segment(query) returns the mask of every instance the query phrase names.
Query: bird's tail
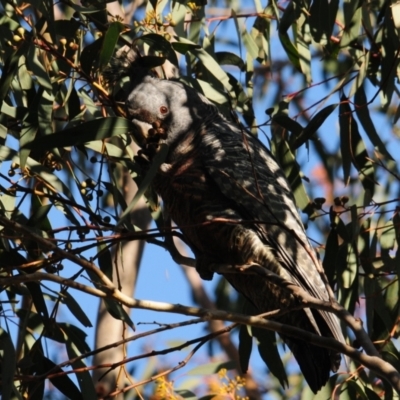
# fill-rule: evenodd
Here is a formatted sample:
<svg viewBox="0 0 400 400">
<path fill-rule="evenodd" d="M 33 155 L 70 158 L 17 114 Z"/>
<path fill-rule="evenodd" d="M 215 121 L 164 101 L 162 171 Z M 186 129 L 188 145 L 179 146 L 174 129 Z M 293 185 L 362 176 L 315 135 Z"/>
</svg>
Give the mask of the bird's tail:
<svg viewBox="0 0 400 400">
<path fill-rule="evenodd" d="M 333 351 L 296 338 L 280 335 L 292 352 L 307 382 L 314 393 L 318 392 L 321 387 L 325 385 L 328 380 L 330 375 L 330 371 L 336 372 L 340 366 L 341 360 L 340 354 Z M 306 310 L 312 313 L 313 318 L 318 328 L 318 332 L 316 332 L 315 325 L 311 322 L 304 309 L 288 314 L 288 320 L 285 318 L 279 319 L 280 322 L 289 324 L 310 332 L 315 333 L 324 337 L 331 337 L 344 343 L 344 339 L 340 330 L 338 321 L 332 321 L 336 325 L 332 325 L 337 329 L 331 329 L 331 323 L 328 324 L 323 316 L 317 310 Z M 336 318 L 334 315 L 332 319 Z"/>
</svg>

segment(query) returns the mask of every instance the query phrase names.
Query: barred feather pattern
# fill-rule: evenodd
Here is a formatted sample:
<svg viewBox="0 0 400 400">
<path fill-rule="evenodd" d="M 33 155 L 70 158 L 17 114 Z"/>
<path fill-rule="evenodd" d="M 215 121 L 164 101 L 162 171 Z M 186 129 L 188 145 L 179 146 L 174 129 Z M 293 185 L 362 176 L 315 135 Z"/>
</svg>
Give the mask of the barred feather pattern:
<svg viewBox="0 0 400 400">
<path fill-rule="evenodd" d="M 153 183 L 156 191 L 161 196 L 165 208 L 182 232 L 196 257 L 197 269 L 202 279 L 211 279 L 213 275 L 211 265 L 237 265 L 258 264 L 304 289 L 314 297 L 328 302 L 329 295 L 320 275 L 318 261 L 314 251 L 308 240 L 298 213 L 290 187 L 281 169 L 267 148 L 256 138 L 234 123 L 225 119 L 214 105 L 194 90 L 180 83 L 155 79 L 148 77 L 132 91 L 127 102 L 128 111 L 145 137 L 147 133 L 145 127 L 163 126 L 166 135 L 159 141 L 168 144 L 169 152 Z M 256 275 L 233 273 L 224 275 L 234 288 L 248 299 L 261 313 L 294 306 L 297 300 L 285 290 L 271 282 Z M 341 357 L 327 350 L 293 338 L 283 337 L 296 358 L 305 377 L 314 393 L 327 382 L 331 370 L 337 370 Z M 339 324 L 335 316 L 325 312 L 307 309 L 290 312 L 279 317 L 278 321 L 321 335 L 344 341 Z M 169 111 L 160 115 L 163 106 Z"/>
</svg>

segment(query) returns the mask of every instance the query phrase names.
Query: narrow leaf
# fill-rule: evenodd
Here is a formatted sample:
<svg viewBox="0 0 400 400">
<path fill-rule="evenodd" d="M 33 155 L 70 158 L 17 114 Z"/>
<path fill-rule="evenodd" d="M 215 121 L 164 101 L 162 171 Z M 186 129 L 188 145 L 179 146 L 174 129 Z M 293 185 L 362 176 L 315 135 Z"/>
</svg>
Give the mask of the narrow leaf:
<svg viewBox="0 0 400 400">
<path fill-rule="evenodd" d="M 310 13 L 310 23 L 311 33 L 315 41 L 324 45 L 328 44 L 330 40 L 332 34 L 338 8 L 339 0 L 322 0 L 318 1 L 314 1 L 311 6 L 309 11 Z"/>
<path fill-rule="evenodd" d="M 111 253 L 109 249 L 104 242 L 99 242 L 98 247 L 98 255 L 99 265 L 102 272 L 111 280 L 112 280 L 113 272 L 113 266 Z"/>
<path fill-rule="evenodd" d="M 39 49 L 32 44 L 28 51 L 27 58 L 27 62 L 30 69 L 41 87 L 50 91 L 52 91 L 52 86 L 49 75 L 43 65 L 39 60 L 38 55 Z"/>
<path fill-rule="evenodd" d="M 80 59 L 80 64 L 82 69 L 86 74 L 90 75 L 96 61 L 97 60 L 101 50 L 104 38 L 103 36 L 101 37 L 85 47 L 82 52 Z"/>
<path fill-rule="evenodd" d="M 348 103 L 346 97 L 342 96 L 341 101 L 339 108 L 339 116 L 340 136 L 340 140 L 342 159 L 342 166 L 343 170 L 344 182 L 347 186 L 350 178 L 351 160 L 351 131 L 354 126 L 355 122 L 352 116 L 350 107 Z"/>
<path fill-rule="evenodd" d="M 315 115 L 304 129 L 300 135 L 295 139 L 293 147 L 295 149 L 299 148 L 303 144 L 313 136 L 324 122 L 329 115 L 335 110 L 338 104 L 333 104 L 326 107 L 321 110 Z"/>
<path fill-rule="evenodd" d="M 334 282 L 337 268 L 337 262 L 336 257 L 338 252 L 339 246 L 338 235 L 336 229 L 332 228 L 329 233 L 326 243 L 325 248 L 325 254 L 323 262 L 323 267 L 329 282 L 331 286 L 334 286 Z"/>
<path fill-rule="evenodd" d="M 99 61 L 100 65 L 99 66 L 102 71 L 107 65 L 110 61 L 113 54 L 120 35 L 126 28 L 122 23 L 118 21 L 113 21 L 115 22 L 111 22 L 104 36 L 104 39 L 102 43 L 102 47 L 100 53 Z"/>
<path fill-rule="evenodd" d="M 146 175 L 140 184 L 138 190 L 135 195 L 128 207 L 124 211 L 120 217 L 119 222 L 118 220 L 117 226 L 121 225 L 124 220 L 128 217 L 135 206 L 139 200 L 143 195 L 151 183 L 157 173 L 159 168 L 164 161 L 167 155 L 168 151 L 168 145 L 162 144 L 159 150 L 154 158 L 148 171 Z"/>
<path fill-rule="evenodd" d="M 252 331 L 254 335 L 258 341 L 258 347 L 259 353 L 261 357 L 266 364 L 271 373 L 278 379 L 282 387 L 284 388 L 288 386 L 288 378 L 286 374 L 285 368 L 282 361 L 277 348 L 276 341 L 276 336 L 275 332 L 263 329 L 252 327 Z"/>
<path fill-rule="evenodd" d="M 48 311 L 45 303 L 43 294 L 40 285 L 36 282 L 26 282 L 26 285 L 32 297 L 32 300 L 39 315 L 43 318 L 43 322 L 45 323 L 48 321 L 49 317 Z"/>
<path fill-rule="evenodd" d="M 91 322 L 79 304 L 75 299 L 69 292 L 70 291 L 65 291 L 67 292 L 64 292 L 62 297 L 62 301 L 68 308 L 73 315 L 77 318 L 79 322 L 81 322 L 83 326 L 87 327 L 91 327 L 93 326 Z"/>
<path fill-rule="evenodd" d="M 121 117 L 108 117 L 89 121 L 72 128 L 62 130 L 50 135 L 39 138 L 28 144 L 27 147 L 32 149 L 36 148 L 40 149 L 44 152 L 59 147 L 65 147 L 74 146 L 95 140 L 102 140 L 114 136 L 121 135 L 134 130 L 136 128 L 131 121 Z"/>
<path fill-rule="evenodd" d="M 356 93 L 354 98 L 356 107 L 355 108 L 356 113 L 365 131 L 372 143 L 379 151 L 381 153 L 391 160 L 395 160 L 388 151 L 385 146 L 376 130 L 373 122 L 370 115 L 367 98 L 365 92 L 364 87 L 360 86 Z"/>
<path fill-rule="evenodd" d="M 51 383 L 63 394 L 70 399 L 74 399 L 78 400 L 83 399 L 83 397 L 76 385 L 71 380 L 68 375 L 61 375 L 61 374 L 56 377 L 50 378 Z M 55 363 L 49 359 L 44 356 L 42 361 L 44 369 L 47 373 L 50 369 L 54 369 L 54 373 L 60 373 L 64 371 L 61 368 L 57 367 Z"/>
<path fill-rule="evenodd" d="M 248 331 L 249 328 L 245 325 L 241 325 L 239 333 L 239 346 L 238 348 L 240 365 L 242 373 L 247 373 L 251 353 L 252 349 L 252 342 L 253 340 Z"/>
<path fill-rule="evenodd" d="M 280 32 L 279 36 L 280 40 L 285 51 L 294 67 L 300 71 L 301 71 L 300 57 L 298 52 L 296 48 L 291 41 L 287 33 L 281 34 Z"/>
<path fill-rule="evenodd" d="M 14 384 L 14 376 L 17 362 L 15 349 L 12 340 L 7 332 L 0 328 L 0 349 L 2 353 L 2 364 L 3 368 L 1 368 L 1 383 L 2 399 L 7 400 L 12 398 L 12 393 L 15 389 Z"/>
<path fill-rule="evenodd" d="M 230 52 L 222 51 L 220 52 L 216 52 L 215 55 L 217 62 L 221 65 L 232 65 L 237 66 L 242 72 L 245 68 L 245 64 L 241 58 L 235 54 Z"/>
<path fill-rule="evenodd" d="M 2 67 L 2 72 L 0 80 L 0 104 L 2 104 L 7 95 L 11 85 L 12 80 L 17 72 L 18 63 L 22 55 L 26 53 L 29 48 L 28 42 L 24 42 L 4 63 Z"/>
<path fill-rule="evenodd" d="M 301 135 L 303 131 L 303 127 L 296 121 L 292 119 L 288 116 L 284 114 L 279 113 L 273 116 L 273 121 L 280 125 L 282 127 L 291 132 L 296 136 L 301 136 Z"/>
</svg>

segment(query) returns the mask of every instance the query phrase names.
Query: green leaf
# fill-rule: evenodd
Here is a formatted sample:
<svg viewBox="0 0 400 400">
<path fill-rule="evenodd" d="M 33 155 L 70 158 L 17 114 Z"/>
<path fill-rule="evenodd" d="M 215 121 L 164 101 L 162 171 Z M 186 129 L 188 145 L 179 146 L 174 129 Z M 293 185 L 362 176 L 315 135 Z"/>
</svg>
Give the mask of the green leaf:
<svg viewBox="0 0 400 400">
<path fill-rule="evenodd" d="M 30 170 L 31 177 L 37 175 L 41 177 L 39 178 L 51 186 L 56 189 L 59 193 L 65 195 L 69 200 L 73 201 L 74 199 L 71 192 L 66 184 L 59 179 L 51 170 L 44 166 L 40 164 L 36 161 L 30 158 L 28 158 L 27 162 L 27 166 Z"/>
<path fill-rule="evenodd" d="M 379 288 L 375 278 L 371 275 L 367 275 L 364 279 L 364 286 L 366 306 L 366 319 L 367 325 L 366 323 L 367 331 L 371 339 L 377 337 L 373 335 L 374 313 L 375 313 L 374 308 L 374 301 L 375 293 Z"/>
<path fill-rule="evenodd" d="M 50 382 L 63 394 L 69 398 L 79 400 L 84 398 L 79 390 L 69 377 L 68 375 L 60 375 L 56 377 L 49 378 Z M 42 358 L 43 368 L 45 372 L 46 372 L 52 369 L 54 374 L 64 372 L 61 368 L 57 367 L 55 363 L 49 359 L 45 357 Z"/>
<path fill-rule="evenodd" d="M 132 330 L 136 330 L 133 322 L 128 314 L 124 309 L 122 305 L 114 300 L 106 298 L 103 299 L 106 308 L 109 314 L 114 318 L 122 321 L 128 324 L 129 328 L 130 326 Z M 87 270 L 88 275 L 92 280 L 97 288 L 104 289 L 97 275 L 91 271 Z"/>
<path fill-rule="evenodd" d="M 160 166 L 164 161 L 168 153 L 168 146 L 164 144 L 161 144 L 159 150 L 153 159 L 153 160 L 147 173 L 141 182 L 135 195 L 131 202 L 121 215 L 119 220 L 116 226 L 120 226 L 129 215 L 139 200 L 143 195 L 146 191 L 149 186 L 156 175 Z"/>
<path fill-rule="evenodd" d="M 0 161 L 10 161 L 17 155 L 17 151 L 14 150 L 9 147 L 4 145 L 0 145 Z"/>
<path fill-rule="evenodd" d="M 399 60 L 398 59 L 398 50 L 400 46 L 400 43 L 397 31 L 394 27 L 392 13 L 387 9 L 382 25 L 382 31 L 381 46 L 380 50 L 382 57 L 380 64 L 381 68 L 379 75 L 383 77 L 385 82 L 382 88 L 381 95 L 381 104 L 385 112 L 390 104 L 395 88 L 395 82 Z"/>
<path fill-rule="evenodd" d="M 109 249 L 106 244 L 101 241 L 100 241 L 97 247 L 98 247 L 98 255 L 99 265 L 102 272 L 111 280 L 112 280 L 113 274 L 113 266 L 111 253 Z"/>
<path fill-rule="evenodd" d="M 148 69 L 149 70 L 163 65 L 167 59 L 166 57 L 158 56 L 143 56 L 140 60 L 140 65 L 144 68 Z"/>
<path fill-rule="evenodd" d="M 303 131 L 303 127 L 296 121 L 292 119 L 288 116 L 287 115 L 278 113 L 272 117 L 273 121 L 275 122 L 282 127 L 291 132 L 296 136 L 300 137 Z"/>
<path fill-rule="evenodd" d="M 40 339 L 35 341 L 35 351 L 30 353 L 28 356 L 31 366 L 29 369 L 29 373 L 33 375 L 40 375 L 47 372 L 48 368 L 47 370 L 44 362 L 43 349 Z M 44 397 L 45 381 L 44 379 L 38 382 L 37 381 L 29 382 L 27 390 L 28 398 L 31 400 L 43 400 Z"/>
<path fill-rule="evenodd" d="M 369 205 L 374 194 L 375 184 L 374 176 L 375 172 L 373 163 L 369 160 L 369 156 L 364 143 L 359 133 L 358 126 L 354 118 L 346 97 L 342 96 L 339 112 L 340 113 L 339 117 L 343 166 L 345 181 L 347 184 L 350 177 L 350 162 L 352 162 L 359 174 L 360 179 L 365 191 L 363 206 Z"/>
<path fill-rule="evenodd" d="M 241 325 L 239 333 L 239 349 L 238 347 L 240 365 L 242 373 L 247 373 L 251 353 L 252 349 L 252 342 L 253 340 L 251 336 L 248 331 L 250 328 L 245 325 Z"/>
<path fill-rule="evenodd" d="M 248 53 L 251 57 L 253 59 L 257 59 L 259 56 L 259 49 L 256 43 L 253 38 L 248 32 L 246 29 L 243 29 L 241 34 L 243 43 Z"/>
<path fill-rule="evenodd" d="M 308 23 L 308 19 L 303 11 L 300 16 L 296 21 L 297 29 L 295 32 L 295 38 L 296 48 L 299 54 L 299 59 L 301 71 L 303 74 L 307 83 L 307 84 L 311 84 L 312 79 L 311 74 L 311 52 L 310 47 L 311 41 L 310 28 Z"/>
<path fill-rule="evenodd" d="M 342 392 L 340 398 L 341 400 L 344 393 L 344 399 L 354 400 L 352 399 L 368 400 L 368 399 L 364 391 L 365 387 L 365 385 L 359 385 L 358 382 L 352 380 L 348 380 L 341 386 Z"/>
<path fill-rule="evenodd" d="M 12 267 L 17 267 L 23 264 L 27 263 L 27 259 L 16 249 L 11 248 L 9 251 L 6 249 L 0 249 L 0 265 Z"/>
<path fill-rule="evenodd" d="M 372 298 L 369 304 L 373 306 L 373 330 L 372 328 L 373 339 L 378 340 L 383 340 L 387 338 L 391 331 L 395 323 L 395 318 L 392 318 L 388 309 L 387 309 L 383 295 L 384 288 L 381 286 L 386 286 L 388 282 L 381 282 L 377 281 L 374 288 L 377 292 L 372 294 Z"/>
<path fill-rule="evenodd" d="M 359 38 L 361 26 L 361 18 L 362 14 L 361 9 L 361 3 L 356 1 L 350 0 L 345 0 L 343 3 L 344 21 L 345 25 L 342 37 L 341 36 L 340 47 L 345 48 L 349 46 L 353 42 L 358 40 Z"/>
<path fill-rule="evenodd" d="M 358 276 L 358 260 L 356 252 L 353 245 L 349 243 L 348 247 L 346 267 L 342 272 L 342 284 L 345 289 L 350 289 Z"/>
<path fill-rule="evenodd" d="M 70 121 L 80 114 L 81 112 L 80 106 L 81 107 L 80 101 L 75 88 L 74 87 L 74 80 L 71 79 L 69 86 L 68 92 L 66 98 L 64 98 L 64 105 L 66 101 L 67 103 L 67 110 L 68 116 Z"/>
<path fill-rule="evenodd" d="M 68 292 L 70 291 L 66 291 L 61 298 L 62 302 L 66 305 L 72 314 L 77 318 L 79 322 L 81 322 L 83 326 L 87 327 L 91 327 L 93 326 L 91 322 L 87 316 L 73 296 Z"/>
<path fill-rule="evenodd" d="M 38 126 L 36 121 L 31 121 L 30 115 L 23 123 L 23 127 L 20 134 L 20 142 L 19 140 L 20 148 L 20 162 L 21 168 L 25 167 L 27 160 L 31 151 L 31 144 L 34 140 L 36 136 L 38 130 Z"/>
<path fill-rule="evenodd" d="M 189 400 L 197 400 L 198 398 L 194 393 L 189 390 L 185 389 L 181 390 L 175 390 L 175 394 L 176 392 L 180 397 L 181 398 Z"/>
<path fill-rule="evenodd" d="M 245 64 L 241 58 L 240 57 L 233 53 L 224 51 L 220 51 L 215 53 L 215 57 L 217 61 L 220 65 L 233 65 L 238 67 L 241 71 L 245 71 Z"/>
<path fill-rule="evenodd" d="M 394 398 L 394 393 L 393 388 L 391 383 L 385 379 L 382 379 L 382 381 L 384 388 L 384 400 L 393 400 Z M 397 397 L 397 394 L 396 395 Z"/>
<path fill-rule="evenodd" d="M 325 248 L 325 254 L 323 262 L 323 268 L 325 272 L 328 279 L 330 285 L 334 288 L 334 284 L 337 267 L 337 255 L 339 247 L 338 235 L 336 229 L 332 228 L 329 233 L 326 243 Z"/>
<path fill-rule="evenodd" d="M 126 311 L 124 309 L 122 305 L 118 302 L 112 299 L 104 298 L 103 300 L 106 308 L 110 315 L 114 318 L 122 321 L 128 324 L 129 328 L 130 326 L 132 330 L 136 330 L 133 322 Z M 97 275 L 91 270 L 87 270 L 87 273 L 94 283 L 96 287 L 102 290 L 103 288 L 102 284 Z"/>
<path fill-rule="evenodd" d="M 387 341 L 381 353 L 383 359 L 393 365 L 396 369 L 398 372 L 400 369 L 400 355 L 398 351 L 394 345 L 392 341 Z"/>
<path fill-rule="evenodd" d="M 370 245 L 371 240 L 370 236 L 371 232 L 371 218 L 367 218 L 362 222 L 360 227 L 360 231 L 357 238 L 356 237 L 357 243 L 357 248 L 359 253 L 360 261 L 361 265 L 364 270 L 366 274 L 370 274 L 373 269 L 371 257 L 375 255 Z M 356 216 L 357 220 L 357 227 L 359 224 L 359 219 L 358 221 L 357 211 L 355 211 Z M 356 223 L 354 219 L 353 221 L 354 225 Z"/>
<path fill-rule="evenodd" d="M 270 37 L 271 21 L 267 16 L 266 18 L 258 16 L 256 18 L 251 31 L 251 36 L 253 37 L 254 41 L 258 47 L 258 61 L 262 63 L 266 63 L 270 58 L 271 53 L 270 44 Z M 271 14 L 272 16 L 272 11 L 268 12 L 271 6 L 267 6 L 263 14 Z"/>
<path fill-rule="evenodd" d="M 36 282 L 26 282 L 25 284 L 31 294 L 32 300 L 39 315 L 43 318 L 43 322 L 45 323 L 49 320 L 49 316 L 47 308 L 45 303 L 43 294 L 40 286 L 41 285 Z"/>
<path fill-rule="evenodd" d="M 280 20 L 278 29 L 279 33 L 279 38 L 283 47 L 289 58 L 294 67 L 300 71 L 301 71 L 301 67 L 300 58 L 298 51 L 294 45 L 291 41 L 287 32 L 290 27 L 298 20 L 301 11 L 299 6 L 296 2 L 292 1 L 288 3 L 288 4 Z"/>
<path fill-rule="evenodd" d="M 353 83 L 348 94 L 348 98 L 350 98 L 356 93 L 359 88 L 363 86 L 365 78 L 367 77 L 369 62 L 370 52 L 366 52 L 364 56 L 362 58 L 360 57 L 362 60 L 361 65 L 355 65 L 354 69 L 358 68 L 358 73 L 353 81 Z"/>
<path fill-rule="evenodd" d="M 108 28 L 104 36 L 104 40 L 103 40 L 99 58 L 100 70 L 103 70 L 107 66 L 111 59 L 112 55 L 113 55 L 120 35 L 126 28 L 120 21 L 115 21 L 110 23 Z"/>
<path fill-rule="evenodd" d="M 300 71 L 301 71 L 300 57 L 298 52 L 296 48 L 291 41 L 287 33 L 283 34 L 279 34 L 279 37 L 283 47 L 290 60 L 294 67 Z"/>
<path fill-rule="evenodd" d="M 368 400 L 382 400 L 382 398 L 374 391 L 367 386 L 364 386 L 365 393 L 367 397 Z"/>
<path fill-rule="evenodd" d="M 104 37 L 103 36 L 98 39 L 84 48 L 80 57 L 80 64 L 82 69 L 86 74 L 90 75 L 93 67 L 98 60 L 99 55 L 103 44 Z"/>
<path fill-rule="evenodd" d="M 54 97 L 52 93 L 45 90 L 41 91 L 41 95 L 38 106 L 38 123 L 41 135 L 50 135 L 53 131 L 52 127 L 49 121 L 52 121 L 53 109 L 54 101 Z"/>
<path fill-rule="evenodd" d="M 178 51 L 176 47 L 177 43 L 179 43 L 187 46 L 187 51 L 194 55 L 194 56 L 200 60 L 202 64 L 207 70 L 230 94 L 233 99 L 235 97 L 232 92 L 233 88 L 232 87 L 228 76 L 226 72 L 222 69 L 218 63 L 206 50 L 201 48 L 194 43 L 183 38 L 179 38 L 179 42 L 173 43 L 173 48 Z"/>
<path fill-rule="evenodd" d="M 395 160 L 391 155 L 386 148 L 379 135 L 375 128 L 374 124 L 371 118 L 370 113 L 367 102 L 367 98 L 365 92 L 364 87 L 360 86 L 356 93 L 354 98 L 355 104 L 355 109 L 357 116 L 361 123 L 365 131 L 372 143 L 379 151 L 381 153 L 390 160 Z"/>
<path fill-rule="evenodd" d="M 87 337 L 87 333 L 75 326 L 68 323 L 57 323 L 59 330 L 62 337 L 61 343 L 69 343 L 74 345 L 76 356 L 83 354 L 90 351 L 90 349 L 86 342 Z"/>
<path fill-rule="evenodd" d="M 350 252 L 351 244 L 343 244 L 339 247 L 338 258 L 338 273 L 337 271 L 338 279 L 337 278 L 338 286 L 338 297 L 339 303 L 343 305 L 349 312 L 354 313 L 356 302 L 358 302 L 358 270 L 356 261 L 354 256 L 354 252 Z"/>
<path fill-rule="evenodd" d="M 229 98 L 223 90 L 219 90 L 214 86 L 207 82 L 201 79 L 193 79 L 189 77 L 180 77 L 180 81 L 190 86 L 194 87 L 197 91 L 201 93 L 214 103 L 220 106 L 230 106 L 229 111 L 231 108 L 229 102 Z"/>
<path fill-rule="evenodd" d="M 290 28 L 299 19 L 300 15 L 301 12 L 300 7 L 297 2 L 292 1 L 287 4 L 287 5 L 284 12 L 280 19 L 279 24 L 279 34 L 285 34 Z"/>
<path fill-rule="evenodd" d="M 53 203 L 57 210 L 58 210 L 64 214 L 65 218 L 66 218 L 75 226 L 79 226 L 80 224 L 76 217 L 75 216 L 69 205 L 65 205 L 62 201 L 54 201 Z"/>
<path fill-rule="evenodd" d="M 137 40 L 140 42 L 143 42 L 149 45 L 151 50 L 159 52 L 164 56 L 174 65 L 179 65 L 177 57 L 173 49 L 179 51 L 178 49 L 161 35 L 154 33 L 149 33 L 139 37 Z"/>
<path fill-rule="evenodd" d="M 396 243 L 396 231 L 392 221 L 388 220 L 382 228 L 381 230 L 381 234 L 379 240 L 379 241 L 381 248 L 382 256 L 389 257 L 389 251 L 393 249 Z"/>
<path fill-rule="evenodd" d="M 228 361 L 226 362 L 213 362 L 203 365 L 194 368 L 186 373 L 188 375 L 200 375 L 205 376 L 217 373 L 222 369 L 224 369 L 231 370 L 235 368 L 235 363 L 232 361 Z"/>
<path fill-rule="evenodd" d="M 18 64 L 21 57 L 26 53 L 28 49 L 30 49 L 28 42 L 24 42 L 15 52 L 11 54 L 7 60 L 4 63 L 0 80 L 0 104 L 2 104 L 8 93 L 11 85 L 12 80 L 17 72 Z M 34 47 L 33 45 L 30 47 Z"/>
<path fill-rule="evenodd" d="M 78 360 L 71 363 L 72 368 L 77 371 L 75 374 L 84 400 L 89 400 L 94 399 L 98 397 L 98 393 L 96 391 L 92 377 L 89 371 L 87 371 L 87 366 L 82 360 Z M 69 359 L 72 359 L 80 355 L 78 352 L 73 351 L 73 347 L 69 341 L 66 345 Z"/>
<path fill-rule="evenodd" d="M 12 107 L 5 102 L 1 105 L 1 113 L 6 115 L 12 118 L 19 119 L 25 119 L 28 114 L 28 108 L 21 106 L 16 107 Z"/>
<path fill-rule="evenodd" d="M 352 117 L 351 110 L 346 97 L 342 96 L 341 101 L 339 108 L 339 117 L 340 135 L 340 139 L 342 159 L 342 164 L 345 186 L 349 183 L 350 176 L 351 162 L 352 157 L 351 152 L 351 133 L 355 126 L 356 123 Z"/>
<path fill-rule="evenodd" d="M 274 134 L 272 145 L 274 150 L 273 152 L 279 162 L 292 189 L 297 205 L 301 210 L 309 215 L 313 214 L 315 210 L 311 206 L 311 202 L 302 182 L 301 173 L 300 168 L 292 151 L 289 146 L 288 142 Z"/>
<path fill-rule="evenodd" d="M 34 195 L 32 197 L 32 213 L 28 221 L 27 225 L 44 231 L 47 231 L 51 229 L 51 225 L 49 220 L 47 216 L 52 207 L 52 204 L 43 205 L 41 200 L 38 196 Z"/>
<path fill-rule="evenodd" d="M 96 140 L 102 140 L 113 136 L 122 135 L 134 130 L 135 128 L 134 124 L 130 121 L 121 117 L 106 117 L 89 121 L 72 128 L 62 130 L 50 135 L 36 139 L 27 145 L 28 148 L 33 149 L 39 149 L 43 152 L 56 148 L 75 146 Z"/>
<path fill-rule="evenodd" d="M 182 40 L 182 38 L 179 39 L 182 41 L 171 43 L 172 48 L 176 51 L 180 53 L 185 55 L 187 53 L 192 50 L 201 49 L 201 46 L 199 45 L 186 40 Z"/>
<path fill-rule="evenodd" d="M 321 0 L 312 2 L 309 12 L 310 12 L 310 28 L 314 41 L 323 45 L 329 44 L 333 30 L 335 22 L 339 4 L 339 0 Z"/>
<path fill-rule="evenodd" d="M 335 110 L 338 104 L 333 104 L 324 108 L 317 113 L 311 120 L 301 133 L 295 140 L 293 146 L 294 150 L 298 148 L 313 136 L 324 122 L 329 115 Z"/>
<path fill-rule="evenodd" d="M 16 313 L 19 318 L 25 322 L 27 327 L 34 332 L 38 333 L 42 333 L 44 325 L 43 326 L 43 321 L 40 315 L 35 312 L 31 310 L 17 309 Z"/>
<path fill-rule="evenodd" d="M 259 353 L 261 357 L 266 364 L 271 373 L 278 379 L 282 387 L 283 388 L 288 387 L 288 379 L 284 365 L 278 351 L 276 341 L 276 336 L 275 332 L 259 328 L 252 327 L 251 329 L 253 334 L 257 339 L 258 343 L 258 347 Z"/>
<path fill-rule="evenodd" d="M 43 65 L 40 61 L 38 57 L 39 49 L 32 44 L 29 49 L 27 55 L 27 63 L 29 68 L 32 72 L 40 86 L 44 89 L 51 91 L 53 90 L 49 75 Z"/>
<path fill-rule="evenodd" d="M 16 391 L 14 384 L 14 376 L 17 362 L 15 349 L 12 341 L 8 333 L 1 328 L 0 329 L 0 348 L 2 355 L 1 381 L 1 385 L 2 399 L 7 400 L 12 398 L 12 393 Z"/>
</svg>

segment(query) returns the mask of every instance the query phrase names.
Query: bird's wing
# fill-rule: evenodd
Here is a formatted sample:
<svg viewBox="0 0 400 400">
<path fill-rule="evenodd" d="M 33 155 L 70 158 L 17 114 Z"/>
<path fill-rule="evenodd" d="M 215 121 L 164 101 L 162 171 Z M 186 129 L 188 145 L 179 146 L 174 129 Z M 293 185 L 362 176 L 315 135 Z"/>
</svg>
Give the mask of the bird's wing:
<svg viewBox="0 0 400 400">
<path fill-rule="evenodd" d="M 203 137 L 202 144 L 203 162 L 207 171 L 218 185 L 223 194 L 238 205 L 259 227 L 269 244 L 273 245 L 283 265 L 298 283 L 305 287 L 308 291 L 315 292 L 315 296 L 325 300 L 329 299 L 325 295 L 321 297 L 321 293 L 326 293 L 323 283 L 319 276 L 315 262 L 312 258 L 314 254 L 304 231 L 289 184 L 283 174 L 281 169 L 271 154 L 258 139 L 227 122 L 214 125 Z M 318 276 L 317 288 L 314 276 Z"/>
<path fill-rule="evenodd" d="M 281 169 L 271 154 L 259 140 L 229 122 L 222 121 L 207 129 L 201 141 L 203 161 L 205 168 L 225 196 L 237 204 L 238 208 L 243 211 L 244 217 L 254 221 L 254 229 L 258 231 L 263 242 L 274 249 L 275 253 L 281 264 L 292 277 L 293 281 L 313 296 L 324 301 L 329 301 L 329 294 L 319 272 L 320 265 L 315 253 L 308 240 L 298 213 L 290 186 Z M 336 317 L 328 313 L 320 312 L 330 328 L 334 336 L 340 341 L 344 340 Z"/>
</svg>

